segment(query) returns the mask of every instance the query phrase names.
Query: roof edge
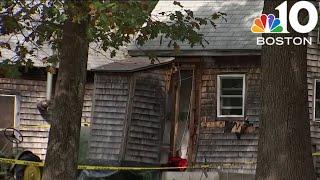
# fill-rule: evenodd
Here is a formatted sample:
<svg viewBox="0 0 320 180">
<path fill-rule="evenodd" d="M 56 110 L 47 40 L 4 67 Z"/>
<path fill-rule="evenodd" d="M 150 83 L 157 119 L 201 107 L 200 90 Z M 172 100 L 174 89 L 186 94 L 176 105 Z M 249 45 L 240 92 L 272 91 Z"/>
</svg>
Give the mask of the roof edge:
<svg viewBox="0 0 320 180">
<path fill-rule="evenodd" d="M 160 57 L 170 57 L 175 56 L 173 57 L 186 56 L 242 56 L 257 55 L 261 55 L 261 49 L 250 49 L 246 50 L 242 49 L 224 50 L 198 50 L 194 49 L 196 50 L 179 50 L 181 51 L 177 54 L 175 54 L 173 50 L 147 50 L 143 51 L 139 50 L 140 51 L 134 50 L 128 50 L 129 55 L 132 56 L 142 56 L 146 54 L 146 53 L 150 53 L 155 54 Z"/>
<path fill-rule="evenodd" d="M 151 64 L 147 66 L 138 68 L 131 70 L 110 70 L 98 69 L 94 69 L 91 71 L 99 73 L 100 72 L 117 73 L 132 73 L 145 70 L 150 69 L 156 68 L 158 67 L 167 65 L 173 63 L 174 58 L 172 58 L 172 60 L 166 62 L 162 62 L 157 64 Z"/>
</svg>

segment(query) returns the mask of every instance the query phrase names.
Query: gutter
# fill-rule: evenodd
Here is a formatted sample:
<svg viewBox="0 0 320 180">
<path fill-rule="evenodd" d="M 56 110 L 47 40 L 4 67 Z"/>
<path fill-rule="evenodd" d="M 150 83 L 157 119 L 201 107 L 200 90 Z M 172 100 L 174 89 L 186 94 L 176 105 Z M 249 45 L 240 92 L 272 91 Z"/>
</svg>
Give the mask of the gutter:
<svg viewBox="0 0 320 180">
<path fill-rule="evenodd" d="M 195 49 L 191 50 L 180 50 L 180 52 L 175 54 L 173 50 L 144 50 L 144 52 L 133 50 L 128 50 L 129 55 L 134 56 L 140 56 L 147 52 L 155 54 L 160 57 L 174 57 L 193 56 L 191 57 L 200 56 L 244 56 L 257 55 L 261 55 L 261 49 L 250 49 L 246 50 L 244 49 L 224 50 L 199 50 Z"/>
<path fill-rule="evenodd" d="M 51 70 L 48 70 L 47 75 L 46 90 L 46 101 L 49 102 L 51 98 L 52 88 L 53 76 L 52 72 L 49 71 Z"/>
</svg>

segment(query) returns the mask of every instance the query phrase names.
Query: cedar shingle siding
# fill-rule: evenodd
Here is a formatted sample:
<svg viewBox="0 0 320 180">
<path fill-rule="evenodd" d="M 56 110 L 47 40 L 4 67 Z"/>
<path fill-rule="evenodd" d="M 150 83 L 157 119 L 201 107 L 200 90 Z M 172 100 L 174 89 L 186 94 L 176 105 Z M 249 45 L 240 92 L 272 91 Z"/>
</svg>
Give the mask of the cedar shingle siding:
<svg viewBox="0 0 320 180">
<path fill-rule="evenodd" d="M 216 111 L 217 109 L 217 75 L 228 74 L 246 74 L 245 95 L 245 115 L 251 123 L 257 124 L 259 119 L 260 107 L 260 63 L 260 57 L 258 56 L 250 59 L 254 60 L 247 61 L 248 57 L 239 57 L 233 59 L 237 59 L 237 63 L 230 63 L 235 61 L 224 58 L 217 58 L 209 60 L 203 67 L 202 76 L 200 100 L 201 108 L 201 122 L 206 121 L 208 122 L 218 120 Z M 235 134 L 230 132 L 226 132 L 224 128 L 208 128 L 200 126 L 197 149 L 196 160 L 197 163 L 212 163 L 216 164 L 233 163 L 242 163 L 256 160 L 257 154 L 258 134 L 248 134 L 242 135 L 240 140 L 238 140 Z M 255 165 L 246 164 L 242 164 L 239 166 L 234 166 L 228 170 L 232 172 L 249 173 L 254 173 Z M 227 121 L 231 121 L 229 118 L 223 118 Z M 238 120 L 243 120 L 243 118 L 238 118 Z"/>
<path fill-rule="evenodd" d="M 138 163 L 159 164 L 160 158 L 159 152 L 162 135 L 162 128 L 164 117 L 164 109 L 166 94 L 166 89 L 165 82 L 167 78 L 165 71 L 145 71 L 147 72 L 124 74 L 110 74 L 96 73 L 95 80 L 93 118 L 91 131 L 91 135 L 89 141 L 89 151 L 88 158 L 91 162 L 104 164 L 108 163 L 131 162 Z"/>
<path fill-rule="evenodd" d="M 308 66 L 307 68 L 308 74 L 307 73 L 308 78 L 308 91 L 309 111 L 310 119 L 312 119 L 313 121 L 314 115 L 314 87 L 315 79 L 320 79 L 320 46 L 318 43 L 317 45 L 318 33 L 317 31 L 314 31 L 310 33 L 310 35 L 313 39 L 313 44 L 308 46 L 307 55 L 307 60 Z"/>
<path fill-rule="evenodd" d="M 200 104 L 200 121 L 196 127 L 196 157 L 193 159 L 198 163 L 222 163 L 226 162 L 233 163 L 256 160 L 256 156 L 258 138 L 258 134 L 248 134 L 242 135 L 239 141 L 235 135 L 218 128 L 205 128 L 200 126 L 201 122 L 218 120 L 216 111 L 217 107 L 217 75 L 221 73 L 246 73 L 245 117 L 251 122 L 258 125 L 260 109 L 260 64 L 252 63 L 247 64 L 240 58 L 234 55 L 244 55 L 248 56 L 257 55 L 256 61 L 260 63 L 261 47 L 256 45 L 256 38 L 262 35 L 251 33 L 250 28 L 255 18 L 261 16 L 264 0 L 255 1 L 251 0 L 239 0 L 229 1 L 215 0 L 213 1 L 181 1 L 182 6 L 193 11 L 195 15 L 205 17 L 219 11 L 227 14 L 226 18 L 227 22 L 218 20 L 216 29 L 210 27 L 210 25 L 204 26 L 200 31 L 209 42 L 204 48 L 197 46 L 192 48 L 186 43 L 180 44 L 181 54 L 181 61 L 186 60 L 191 56 L 198 56 L 206 60 L 201 66 L 201 81 L 199 89 L 200 93 L 197 100 Z M 313 120 L 314 112 L 314 79 L 320 79 L 320 48 L 317 42 L 319 32 L 315 31 L 309 34 L 313 39 L 313 44 L 308 47 L 307 57 L 308 69 L 307 77 L 308 89 L 309 120 Z M 159 39 L 155 39 L 138 48 L 134 45 L 129 47 L 129 54 L 137 55 L 141 55 L 141 48 L 145 51 L 151 51 L 159 55 L 167 56 L 172 54 L 167 46 L 167 42 L 165 39 L 160 46 Z M 320 132 L 319 123 L 311 122 L 311 132 L 313 151 L 320 151 Z M 152 13 L 157 14 L 163 12 L 174 11 L 180 8 L 173 5 L 173 1 L 159 1 Z M 254 173 L 255 166 L 249 165 L 241 165 L 229 170 L 235 172 Z M 227 64 L 229 62 L 222 59 L 217 61 L 217 56 L 226 58 L 232 56 L 240 60 Z M 315 157 L 315 162 L 319 170 L 320 165 Z M 165 17 L 160 21 L 166 21 Z"/>
<path fill-rule="evenodd" d="M 307 56 L 307 65 L 308 63 L 307 70 L 308 96 L 309 115 L 311 122 L 311 134 L 313 151 L 315 152 L 319 152 L 320 150 L 320 132 L 319 123 L 316 123 L 312 120 L 314 120 L 314 100 L 315 96 L 314 91 L 315 91 L 314 87 L 315 79 L 320 79 L 320 46 L 317 42 L 318 36 L 318 31 L 314 31 L 309 34 L 313 39 L 312 45 L 308 45 Z M 314 158 L 315 165 L 316 167 L 317 177 L 320 177 L 320 160 L 319 156 L 318 156 Z"/>
<path fill-rule="evenodd" d="M 241 60 L 237 63 L 231 64 L 224 66 L 207 63 L 206 64 L 203 69 L 202 75 L 201 98 L 201 121 L 217 120 L 216 113 L 216 98 L 217 75 L 222 73 L 233 73 L 235 74 L 246 73 L 246 87 L 245 114 L 249 121 L 258 124 L 260 109 L 260 65 L 248 67 L 247 65 L 242 65 Z M 255 161 L 257 156 L 258 134 L 246 134 L 242 135 L 240 140 L 237 140 L 236 136 L 230 132 L 226 132 L 222 129 L 205 128 L 200 127 L 198 142 L 196 161 L 198 163 L 210 162 L 215 163 L 235 163 L 249 161 Z M 308 52 L 307 56 L 308 70 L 307 78 L 308 86 L 308 96 L 309 112 L 311 123 L 311 134 L 313 151 L 320 151 L 320 131 L 318 123 L 313 122 L 314 104 L 314 80 L 320 78 L 320 53 L 319 46 L 317 43 L 317 32 L 314 31 L 309 34 L 313 39 L 313 44 L 308 46 Z M 255 165 L 241 165 L 228 169 L 232 172 L 251 173 L 255 173 Z M 320 158 L 315 157 L 315 163 L 318 174 L 320 174 Z"/>
<path fill-rule="evenodd" d="M 44 81 L 29 80 L 0 78 L 0 94 L 10 94 L 17 95 L 18 103 L 18 111 L 17 126 L 16 128 L 21 130 L 22 135 L 24 136 L 24 141 L 18 146 L 26 150 L 30 150 L 36 154 L 40 156 L 41 160 L 45 158 L 46 151 L 48 139 L 48 128 L 40 128 L 30 127 L 30 125 L 49 125 L 42 117 L 39 112 L 37 108 L 37 103 L 46 99 L 46 82 Z M 91 99 L 92 95 L 92 84 L 86 84 L 86 90 L 83 111 L 82 122 L 90 122 L 91 116 L 91 107 L 92 103 Z"/>
<path fill-rule="evenodd" d="M 93 119 L 91 127 L 88 156 L 88 159 L 95 161 L 105 160 L 112 161 L 120 161 L 120 150 L 122 145 L 124 141 L 124 123 L 126 119 L 126 111 L 128 102 L 129 94 L 129 77 L 125 76 L 119 76 L 119 77 L 107 75 L 99 75 L 99 74 L 95 76 L 95 81 L 93 115 Z"/>
</svg>

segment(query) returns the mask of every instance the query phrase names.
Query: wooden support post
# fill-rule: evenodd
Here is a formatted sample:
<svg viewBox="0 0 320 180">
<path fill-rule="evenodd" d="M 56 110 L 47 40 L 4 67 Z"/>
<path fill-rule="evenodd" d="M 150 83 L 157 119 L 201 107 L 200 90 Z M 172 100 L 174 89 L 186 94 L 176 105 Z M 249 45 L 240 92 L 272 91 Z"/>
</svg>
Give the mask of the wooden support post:
<svg viewBox="0 0 320 180">
<path fill-rule="evenodd" d="M 202 72 L 202 64 L 200 63 L 196 64 L 196 68 L 194 70 L 194 84 L 193 91 L 195 92 L 192 92 L 194 96 L 193 106 L 192 110 L 193 114 L 191 118 L 190 128 L 190 138 L 188 148 L 188 163 L 189 165 L 193 165 L 196 159 L 198 134 L 199 134 L 200 126 L 200 116 L 201 96 L 201 90 L 202 82 L 201 84 Z"/>
<path fill-rule="evenodd" d="M 169 99 L 169 107 L 170 115 L 169 117 L 171 121 L 170 140 L 170 156 L 174 157 L 176 154 L 176 139 L 177 130 L 178 126 L 177 126 L 179 115 L 179 102 L 177 96 L 178 94 L 180 97 L 180 74 L 179 70 L 175 67 L 173 67 L 172 74 L 170 82 Z"/>
<path fill-rule="evenodd" d="M 173 143 L 173 150 L 172 154 L 174 158 L 177 154 L 176 153 L 177 149 L 176 144 L 177 146 L 177 136 L 179 123 L 179 119 L 180 103 L 180 89 L 181 85 L 180 78 L 181 80 L 180 72 L 177 73 L 179 73 L 176 91 L 175 106 L 174 110 L 175 110 L 174 124 Z"/>
<path fill-rule="evenodd" d="M 188 162 L 191 162 L 192 160 L 192 155 L 194 146 L 193 143 L 194 143 L 193 140 L 195 124 L 195 117 L 194 117 L 196 113 L 195 110 L 196 110 L 195 107 L 196 88 L 195 73 L 195 69 L 193 69 L 192 86 L 191 92 L 190 96 L 191 102 L 189 109 L 189 129 L 189 139 L 188 143 L 187 156 Z"/>
</svg>

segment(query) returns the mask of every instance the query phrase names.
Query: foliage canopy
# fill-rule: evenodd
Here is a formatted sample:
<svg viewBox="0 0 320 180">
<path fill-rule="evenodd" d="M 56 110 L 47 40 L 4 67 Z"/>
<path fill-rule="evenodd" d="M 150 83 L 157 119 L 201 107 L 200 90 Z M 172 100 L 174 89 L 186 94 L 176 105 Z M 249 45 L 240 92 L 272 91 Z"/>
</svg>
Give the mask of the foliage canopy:
<svg viewBox="0 0 320 180">
<path fill-rule="evenodd" d="M 215 13 L 210 17 L 196 17 L 193 11 L 185 8 L 177 1 L 172 2 L 181 10 L 172 12 L 162 12 L 158 14 L 151 14 L 150 12 L 157 1 L 125 1 L 111 0 L 107 1 L 103 0 L 78 1 L 56 0 L 8 0 L 0 2 L 0 38 L 0 58 L 4 59 L 1 55 L 1 49 L 6 49 L 12 51 L 15 55 L 4 60 L 1 64 L 6 66 L 6 68 L 13 64 L 17 65 L 32 66 L 33 63 L 32 58 L 37 58 L 37 51 L 43 51 L 43 46 L 48 46 L 57 51 L 61 48 L 62 28 L 66 20 L 71 20 L 76 23 L 84 22 L 88 22 L 87 37 L 90 43 L 96 43 L 98 48 L 106 51 L 110 51 L 111 57 L 116 56 L 116 51 L 120 47 L 133 42 L 138 45 L 142 45 L 147 41 L 156 38 L 160 35 L 160 44 L 164 38 L 169 39 L 168 47 L 172 47 L 177 53 L 179 50 L 179 42 L 187 42 L 192 46 L 199 44 L 203 46 L 209 42 L 204 39 L 204 35 L 197 32 L 202 25 L 210 24 L 215 27 L 215 20 L 226 15 L 220 12 Z M 48 57 L 42 59 L 44 63 L 51 63 L 59 60 L 56 55 L 53 56 L 48 54 Z M 15 39 L 15 45 L 10 44 L 11 39 Z M 11 68 L 10 72 L 15 72 Z"/>
</svg>

